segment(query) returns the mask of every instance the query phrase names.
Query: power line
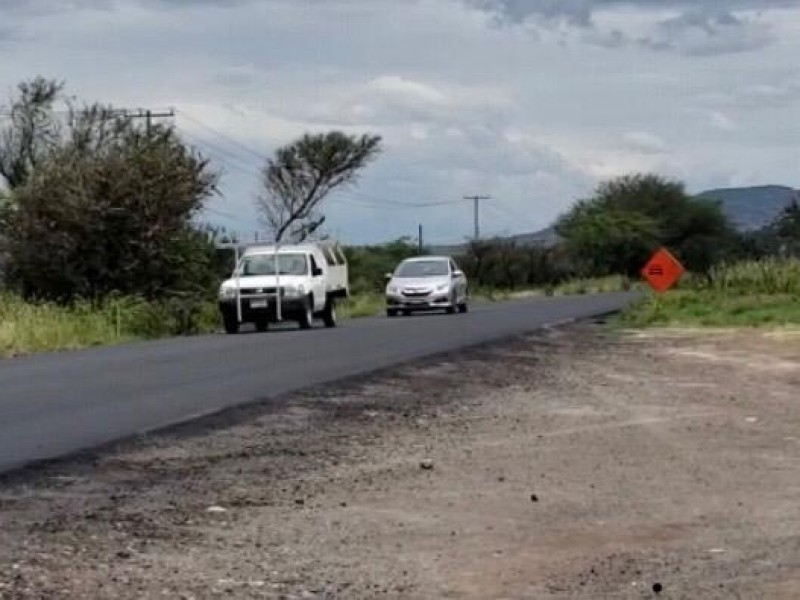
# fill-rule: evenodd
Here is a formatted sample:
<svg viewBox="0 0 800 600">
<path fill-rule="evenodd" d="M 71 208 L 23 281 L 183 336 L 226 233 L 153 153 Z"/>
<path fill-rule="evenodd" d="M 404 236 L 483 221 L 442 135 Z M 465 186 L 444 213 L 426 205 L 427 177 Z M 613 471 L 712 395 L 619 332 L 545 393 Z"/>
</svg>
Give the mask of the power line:
<svg viewBox="0 0 800 600">
<path fill-rule="evenodd" d="M 208 125 L 202 121 L 190 115 L 185 111 L 181 109 L 178 109 L 178 114 L 183 117 L 221 139 L 229 144 L 233 145 L 263 161 L 269 160 L 269 157 L 265 154 L 255 150 L 231 136 L 220 131 Z"/>
<path fill-rule="evenodd" d="M 241 156 L 196 135 L 181 130 L 181 135 L 195 142 L 193 144 L 202 150 L 206 150 L 218 160 L 235 169 L 255 177 L 260 175 L 257 167 Z"/>
<path fill-rule="evenodd" d="M 152 127 L 152 118 L 174 118 L 175 114 L 174 109 L 158 112 L 151 109 L 112 109 L 110 112 L 111 115 L 130 119 L 146 119 L 146 130 L 148 135 L 150 134 Z"/>
</svg>

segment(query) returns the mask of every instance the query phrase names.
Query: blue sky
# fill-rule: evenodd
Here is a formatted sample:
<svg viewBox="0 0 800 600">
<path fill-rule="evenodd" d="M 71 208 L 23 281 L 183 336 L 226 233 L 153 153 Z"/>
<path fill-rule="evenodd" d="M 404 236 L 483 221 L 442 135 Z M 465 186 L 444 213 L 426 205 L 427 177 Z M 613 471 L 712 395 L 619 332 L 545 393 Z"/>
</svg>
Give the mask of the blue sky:
<svg viewBox="0 0 800 600">
<path fill-rule="evenodd" d="M 157 0 L 0 0 L 0 80 L 8 95 L 19 80 L 39 74 L 66 80 L 71 94 L 124 107 L 177 108 L 177 127 L 223 171 L 222 195 L 210 203 L 207 219 L 244 233 L 262 229 L 253 205 L 260 167 L 273 150 L 307 131 L 373 132 L 384 136 L 385 152 L 363 176 L 358 187 L 336 196 L 327 205 L 329 231 L 349 242 L 377 242 L 415 233 L 421 221 L 431 242 L 459 241 L 472 232 L 471 204 L 458 201 L 466 194 L 491 194 L 495 199 L 484 204 L 482 223 L 485 233 L 519 233 L 543 228 L 602 179 L 632 171 L 654 171 L 686 181 L 690 190 L 769 183 L 800 186 L 800 60 L 800 0 L 733 0 L 729 2 L 661 0 Z M 425 207 L 402 205 L 448 203 Z"/>
</svg>

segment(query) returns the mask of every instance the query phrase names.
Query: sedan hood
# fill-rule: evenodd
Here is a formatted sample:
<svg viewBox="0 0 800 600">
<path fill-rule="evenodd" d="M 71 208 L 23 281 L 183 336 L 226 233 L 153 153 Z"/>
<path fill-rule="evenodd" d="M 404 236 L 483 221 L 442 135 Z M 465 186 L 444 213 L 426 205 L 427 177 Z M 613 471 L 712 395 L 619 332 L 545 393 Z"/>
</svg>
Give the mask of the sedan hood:
<svg viewBox="0 0 800 600">
<path fill-rule="evenodd" d="M 420 289 L 429 290 L 445 284 L 450 284 L 450 276 L 439 276 L 437 277 L 409 278 L 403 278 L 393 277 L 389 283 L 389 286 L 404 289 Z"/>
</svg>

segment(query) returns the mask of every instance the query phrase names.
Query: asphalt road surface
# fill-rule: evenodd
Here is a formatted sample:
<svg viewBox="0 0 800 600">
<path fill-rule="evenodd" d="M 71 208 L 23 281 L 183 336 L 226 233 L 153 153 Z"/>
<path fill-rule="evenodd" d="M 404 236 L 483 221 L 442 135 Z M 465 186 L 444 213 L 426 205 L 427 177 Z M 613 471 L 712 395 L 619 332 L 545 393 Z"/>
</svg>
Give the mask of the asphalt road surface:
<svg viewBox="0 0 800 600">
<path fill-rule="evenodd" d="M 339 328 L 308 331 L 285 329 L 262 334 L 216 335 L 136 343 L 113 347 L 0 361 L 0 472 L 182 422 L 241 403 L 270 398 L 302 388 L 368 372 L 442 352 L 525 333 L 547 325 L 614 312 L 633 300 L 633 294 L 602 295 L 529 300 L 481 306 L 464 315 L 421 315 L 409 317 L 364 319 L 345 322 Z"/>
</svg>

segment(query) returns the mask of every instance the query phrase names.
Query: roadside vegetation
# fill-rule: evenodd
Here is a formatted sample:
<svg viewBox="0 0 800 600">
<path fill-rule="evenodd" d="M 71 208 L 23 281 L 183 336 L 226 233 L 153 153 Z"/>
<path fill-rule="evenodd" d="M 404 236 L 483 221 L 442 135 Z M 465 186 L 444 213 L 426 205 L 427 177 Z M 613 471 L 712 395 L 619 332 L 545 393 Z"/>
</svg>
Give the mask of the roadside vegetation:
<svg viewBox="0 0 800 600">
<path fill-rule="evenodd" d="M 651 294 L 622 315 L 621 321 L 624 325 L 639 327 L 660 326 L 743 327 L 770 326 L 774 327 L 800 325 L 800 259 L 789 258 L 783 259 L 772 258 L 758 261 L 748 261 L 718 266 L 712 269 L 706 277 L 689 277 L 676 289 L 664 295 Z"/>
<path fill-rule="evenodd" d="M 219 282 L 232 271 L 232 253 L 217 246 L 231 236 L 202 222 L 206 202 L 217 193 L 220 172 L 169 124 L 140 122 L 107 105 L 78 102 L 66 93 L 62 82 L 38 78 L 21 83 L 4 112 L 11 116 L 0 126 L 0 356 L 216 331 L 216 295 Z M 653 250 L 666 245 L 691 272 L 679 289 L 663 297 L 645 299 L 623 317 L 629 323 L 646 325 L 671 323 L 744 324 L 800 322 L 796 308 L 798 272 L 793 256 L 800 256 L 800 207 L 794 201 L 773 224 L 759 232 L 739 233 L 726 219 L 717 203 L 688 196 L 682 183 L 652 174 L 634 174 L 601 182 L 590 197 L 580 200 L 555 223 L 556 242 L 546 245 L 520 245 L 508 239 L 472 240 L 457 259 L 469 278 L 473 299 L 491 301 L 538 294 L 547 296 L 628 290 L 638 285 L 638 271 Z M 301 241 L 324 227 L 326 196 L 356 183 L 361 172 L 382 153 L 382 139 L 371 135 L 351 136 L 336 131 L 306 135 L 276 151 L 274 157 L 265 161 L 257 207 L 272 235 L 287 242 Z M 342 316 L 353 318 L 381 313 L 385 276 L 403 259 L 425 251 L 409 238 L 378 246 L 347 248 L 352 297 L 340 307 Z"/>
</svg>

